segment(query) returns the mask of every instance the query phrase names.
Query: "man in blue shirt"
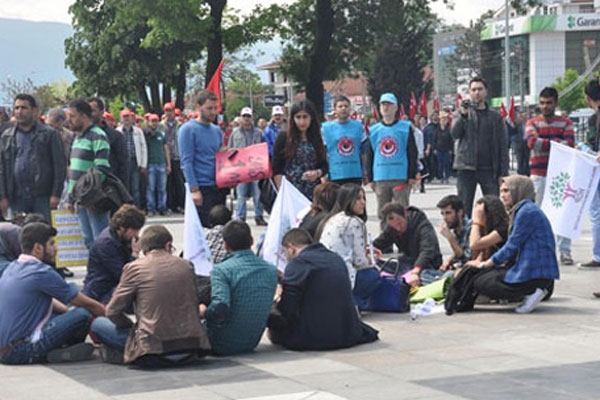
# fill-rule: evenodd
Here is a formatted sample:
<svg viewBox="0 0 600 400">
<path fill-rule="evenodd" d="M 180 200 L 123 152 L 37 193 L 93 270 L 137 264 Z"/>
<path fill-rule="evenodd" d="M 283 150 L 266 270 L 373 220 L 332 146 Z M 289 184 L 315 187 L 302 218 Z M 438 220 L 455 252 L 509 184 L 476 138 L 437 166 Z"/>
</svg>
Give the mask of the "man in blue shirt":
<svg viewBox="0 0 600 400">
<path fill-rule="evenodd" d="M 67 284 L 48 264 L 53 263 L 56 254 L 55 229 L 44 223 L 29 223 L 23 229 L 20 236 L 21 246 L 23 253 L 7 267 L 0 279 L 0 362 L 7 364 L 29 364 L 43 362 L 75 361 L 88 359 L 93 351 L 93 345 L 83 343 L 89 330 L 92 314 L 96 316 L 104 315 L 104 306 L 79 292 L 74 284 Z M 81 307 L 69 310 L 65 304 Z"/>
<path fill-rule="evenodd" d="M 350 119 L 350 100 L 344 96 L 339 96 L 334 99 L 334 108 L 337 116 L 337 120 L 327 122 L 322 125 L 322 132 L 328 156 L 330 168 L 329 173 L 329 177 L 332 182 L 342 185 L 346 183 L 354 183 L 362 186 L 362 180 L 363 172 L 360 155 L 361 142 L 364 138 L 364 131 L 360 122 L 356 120 Z"/>
<path fill-rule="evenodd" d="M 227 223 L 223 229 L 223 238 L 226 250 L 229 254 L 222 262 L 214 266 L 211 272 L 211 301 L 209 306 L 200 305 L 200 313 L 205 319 L 212 350 L 215 354 L 228 355 L 252 351 L 260 340 L 266 325 L 278 280 L 276 267 L 258 257 L 251 250 L 253 240 L 251 234 L 250 227 L 244 222 L 235 220 Z"/>
<path fill-rule="evenodd" d="M 367 157 L 367 168 L 368 178 L 372 188 L 376 192 L 378 203 L 378 215 L 384 206 L 392 201 L 398 202 L 404 207 L 408 207 L 411 187 L 414 181 L 418 168 L 418 152 L 412 127 L 409 121 L 398 121 L 398 102 L 396 96 L 391 93 L 383 93 L 379 101 L 379 107 L 382 120 L 370 128 L 369 143 Z"/>
<path fill-rule="evenodd" d="M 284 118 L 284 110 L 282 106 L 274 106 L 272 110 L 272 118 L 269 124 L 265 127 L 263 135 L 263 140 L 267 143 L 270 157 L 273 155 L 273 146 L 278 135 L 287 131 L 287 124 Z"/>
<path fill-rule="evenodd" d="M 191 119 L 179 129 L 178 140 L 181 164 L 186 181 L 189 186 L 193 200 L 198 210 L 202 225 L 207 227 L 209 222 L 208 215 L 214 205 L 225 204 L 226 192 L 216 187 L 215 171 L 216 163 L 216 153 L 220 150 L 224 150 L 223 141 L 223 135 L 220 128 L 213 123 L 217 116 L 217 95 L 205 89 L 198 96 L 196 108 L 199 114 L 198 119 Z"/>
</svg>

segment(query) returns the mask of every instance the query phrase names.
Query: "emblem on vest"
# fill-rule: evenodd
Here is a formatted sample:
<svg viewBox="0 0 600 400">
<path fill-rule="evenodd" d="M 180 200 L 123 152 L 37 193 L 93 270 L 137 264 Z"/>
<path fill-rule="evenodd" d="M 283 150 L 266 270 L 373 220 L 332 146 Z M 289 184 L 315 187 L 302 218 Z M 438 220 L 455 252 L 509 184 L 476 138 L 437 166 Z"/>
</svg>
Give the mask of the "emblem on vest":
<svg viewBox="0 0 600 400">
<path fill-rule="evenodd" d="M 354 150 L 354 142 L 351 138 L 347 137 L 342 137 L 338 142 L 337 148 L 338 152 L 341 156 L 350 156 L 353 154 Z"/>
<path fill-rule="evenodd" d="M 396 139 L 392 137 L 385 137 L 380 141 L 379 148 L 380 155 L 384 157 L 389 158 L 394 157 L 398 151 L 398 143 Z"/>
</svg>

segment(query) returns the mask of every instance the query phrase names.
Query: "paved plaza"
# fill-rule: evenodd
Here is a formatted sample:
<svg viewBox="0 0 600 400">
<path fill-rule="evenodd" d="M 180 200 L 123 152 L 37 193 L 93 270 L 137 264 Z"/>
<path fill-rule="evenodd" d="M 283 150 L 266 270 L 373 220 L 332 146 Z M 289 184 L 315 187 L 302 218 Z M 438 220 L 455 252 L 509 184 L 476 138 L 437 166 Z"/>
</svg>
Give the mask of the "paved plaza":
<svg viewBox="0 0 600 400">
<path fill-rule="evenodd" d="M 191 399 L 212 400 L 235 399 L 269 400 L 416 399 L 439 400 L 474 399 L 484 400 L 561 399 L 600 399 L 600 300 L 592 298 L 591 291 L 600 290 L 600 271 L 584 271 L 571 266 L 561 268 L 561 280 L 557 282 L 553 298 L 528 315 L 515 314 L 513 306 L 476 306 L 476 311 L 448 316 L 441 314 L 422 316 L 412 322 L 408 314 L 366 314 L 363 319 L 380 331 L 380 341 L 346 350 L 323 352 L 291 352 L 271 345 L 265 336 L 254 353 L 230 358 L 209 357 L 190 367 L 169 370 L 149 371 L 103 364 L 98 357 L 83 363 L 28 366 L 0 366 L 0 400 L 36 399 L 85 400 L 108 399 L 131 400 L 182 400 Z M 426 211 L 435 226 L 439 226 L 440 216 L 435 204 L 443 196 L 454 192 L 455 186 L 428 184 L 427 194 L 413 193 L 410 202 Z M 582 237 L 572 245 L 575 262 L 585 262 L 591 258 L 591 235 L 587 224 Z M 149 223 L 166 223 L 174 234 L 177 248 L 182 248 L 183 218 L 174 217 L 167 220 L 153 219 Z M 374 194 L 368 189 L 369 232 L 378 233 Z M 251 211 L 248 217 L 256 239 L 265 229 L 254 226 Z M 75 281 L 81 283 L 85 268 L 75 268 Z M 442 251 L 446 256 L 451 251 L 441 236 Z"/>
</svg>

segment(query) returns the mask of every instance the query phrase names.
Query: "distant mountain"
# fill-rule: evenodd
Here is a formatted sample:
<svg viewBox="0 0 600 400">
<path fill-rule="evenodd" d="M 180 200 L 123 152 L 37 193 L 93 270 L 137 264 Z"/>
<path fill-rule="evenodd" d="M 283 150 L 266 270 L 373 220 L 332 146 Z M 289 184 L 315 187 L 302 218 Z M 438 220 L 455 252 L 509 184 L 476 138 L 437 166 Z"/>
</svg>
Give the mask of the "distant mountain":
<svg viewBox="0 0 600 400">
<path fill-rule="evenodd" d="M 72 73 L 64 64 L 65 55 L 64 50 L 64 41 L 73 34 L 73 29 L 69 24 L 50 22 L 37 22 L 22 20 L 0 18 L 0 82 L 4 82 L 9 76 L 18 81 L 30 78 L 36 86 L 59 80 L 65 79 L 71 82 L 75 79 Z M 254 65 L 247 66 L 254 71 L 256 66 L 266 64 L 274 61 L 280 52 L 279 40 L 275 39 L 265 43 L 260 43 L 244 51 L 255 56 Z M 267 81 L 266 71 L 260 73 L 262 81 Z M 4 97 L 0 92 L 0 99 Z"/>
</svg>

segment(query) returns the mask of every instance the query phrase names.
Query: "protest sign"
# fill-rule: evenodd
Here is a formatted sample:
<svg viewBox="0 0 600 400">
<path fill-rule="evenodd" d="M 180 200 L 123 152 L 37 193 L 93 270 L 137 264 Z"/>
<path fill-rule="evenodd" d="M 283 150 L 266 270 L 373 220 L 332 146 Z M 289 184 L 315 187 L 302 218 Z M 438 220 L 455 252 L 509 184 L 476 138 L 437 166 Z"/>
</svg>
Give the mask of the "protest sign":
<svg viewBox="0 0 600 400">
<path fill-rule="evenodd" d="M 52 225 L 57 231 L 57 235 L 55 239 L 57 248 L 56 263 L 56 267 L 62 267 L 83 266 L 87 265 L 88 255 L 88 250 L 85 245 L 84 238 L 78 215 L 68 210 L 51 210 Z"/>
<path fill-rule="evenodd" d="M 284 270 L 287 263 L 283 254 L 281 247 L 281 240 L 287 231 L 292 228 L 297 227 L 300 223 L 305 210 L 312 204 L 305 196 L 288 181 L 283 177 L 280 189 L 275 200 L 268 224 L 262 249 L 262 258 L 276 266 L 279 270 Z"/>
<path fill-rule="evenodd" d="M 200 220 L 196 207 L 192 199 L 188 184 L 186 182 L 186 193 L 184 219 L 184 235 L 183 254 L 185 258 L 191 261 L 194 266 L 195 275 L 209 275 L 212 267 L 210 250 Z"/>
<path fill-rule="evenodd" d="M 550 221 L 555 234 L 576 240 L 580 236 L 584 220 L 589 210 L 591 202 L 596 191 L 600 177 L 600 165 L 593 156 L 556 142 L 551 142 L 551 147 L 542 209 Z"/>
<path fill-rule="evenodd" d="M 271 166 L 269 161 L 268 148 L 267 143 L 260 143 L 240 149 L 223 151 L 216 153 L 216 183 L 219 188 L 232 187 L 240 183 L 264 179 L 272 176 Z"/>
</svg>

